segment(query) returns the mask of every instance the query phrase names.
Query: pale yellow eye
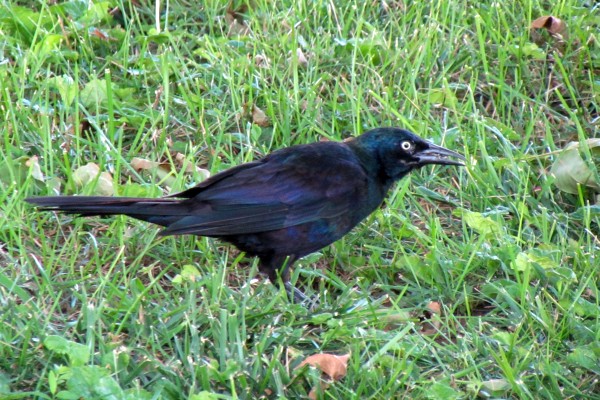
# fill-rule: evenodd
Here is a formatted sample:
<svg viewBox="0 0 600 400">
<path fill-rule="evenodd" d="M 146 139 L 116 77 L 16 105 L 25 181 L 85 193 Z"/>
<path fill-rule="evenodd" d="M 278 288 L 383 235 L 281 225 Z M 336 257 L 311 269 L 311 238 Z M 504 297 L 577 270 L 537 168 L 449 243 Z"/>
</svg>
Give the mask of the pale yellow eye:
<svg viewBox="0 0 600 400">
<path fill-rule="evenodd" d="M 413 145 L 412 144 L 410 141 L 403 141 L 401 144 L 401 148 L 405 151 L 409 151 L 411 150 Z"/>
</svg>

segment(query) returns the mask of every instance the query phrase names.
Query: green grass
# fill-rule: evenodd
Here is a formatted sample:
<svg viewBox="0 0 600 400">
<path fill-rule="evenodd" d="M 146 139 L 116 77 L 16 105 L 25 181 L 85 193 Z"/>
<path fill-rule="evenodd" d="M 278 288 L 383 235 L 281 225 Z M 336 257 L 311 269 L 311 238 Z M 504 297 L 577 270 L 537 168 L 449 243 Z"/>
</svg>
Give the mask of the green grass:
<svg viewBox="0 0 600 400">
<path fill-rule="evenodd" d="M 251 1 L 161 2 L 158 14 L 154 4 L 134 5 L 113 0 L 88 6 L 86 2 L 45 3 L 8 0 L 0 6 L 0 398 L 207 399 L 246 398 L 305 398 L 322 378 L 314 368 L 295 369 L 305 357 L 318 353 L 351 354 L 346 376 L 318 394 L 323 399 L 455 398 L 600 399 L 600 260 L 600 215 L 597 196 L 583 186 L 578 196 L 559 191 L 549 171 L 560 150 L 569 142 L 599 136 L 600 12 L 590 1 L 442 2 Z M 96 193 L 101 185 L 96 178 L 79 185 L 75 170 L 89 163 L 96 164 L 119 195 L 157 196 L 173 193 L 202 180 L 203 170 L 185 171 L 182 158 L 212 173 L 258 158 L 280 147 L 326 139 L 341 140 L 377 126 L 401 126 L 468 156 L 467 168 L 424 168 L 392 189 L 385 206 L 337 243 L 300 261 L 292 274 L 296 284 L 322 300 L 315 312 L 294 304 L 258 274 L 255 261 L 218 241 L 192 237 L 158 238 L 156 227 L 124 217 L 80 219 L 36 211 L 22 200 L 31 195 Z M 564 20 L 569 34 L 560 41 L 544 31 L 529 32 L 532 19 L 551 14 Z M 175 174 L 165 180 L 164 171 L 133 169 L 135 157 L 162 163 Z M 257 106 L 270 121 L 258 125 L 251 115 Z"/>
</svg>

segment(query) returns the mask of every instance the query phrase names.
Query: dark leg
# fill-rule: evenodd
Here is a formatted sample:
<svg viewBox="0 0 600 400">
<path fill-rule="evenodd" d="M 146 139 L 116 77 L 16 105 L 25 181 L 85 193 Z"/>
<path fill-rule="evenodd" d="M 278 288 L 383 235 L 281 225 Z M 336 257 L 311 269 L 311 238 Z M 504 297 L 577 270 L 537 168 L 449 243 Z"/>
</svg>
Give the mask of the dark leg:
<svg viewBox="0 0 600 400">
<path fill-rule="evenodd" d="M 304 304 L 310 302 L 310 300 L 301 290 L 297 288 L 288 281 L 284 283 L 284 284 L 289 301 L 295 303 Z"/>
<path fill-rule="evenodd" d="M 310 300 L 304 293 L 289 282 L 289 268 L 293 265 L 296 260 L 295 256 L 291 255 L 286 257 L 272 257 L 268 259 L 264 257 L 260 259 L 259 269 L 261 272 L 267 274 L 272 283 L 278 286 L 280 282 L 283 282 L 289 301 L 295 303 L 306 304 L 310 302 Z"/>
</svg>

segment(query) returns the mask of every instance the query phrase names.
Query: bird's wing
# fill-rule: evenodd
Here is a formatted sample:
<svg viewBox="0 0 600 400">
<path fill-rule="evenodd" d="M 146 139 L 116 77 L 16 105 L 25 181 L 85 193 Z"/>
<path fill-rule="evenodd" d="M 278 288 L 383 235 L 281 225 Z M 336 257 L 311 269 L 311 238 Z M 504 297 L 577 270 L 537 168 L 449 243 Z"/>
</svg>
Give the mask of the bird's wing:
<svg viewBox="0 0 600 400">
<path fill-rule="evenodd" d="M 236 167 L 214 176 L 205 182 L 175 196 L 189 198 L 184 201 L 189 213 L 167 227 L 163 234 L 194 234 L 210 236 L 233 235 L 276 230 L 324 218 L 336 218 L 356 208 L 361 196 L 366 196 L 368 189 L 367 175 L 351 153 L 333 147 L 329 153 L 313 149 L 296 149 L 292 152 L 277 152 L 262 160 Z"/>
</svg>

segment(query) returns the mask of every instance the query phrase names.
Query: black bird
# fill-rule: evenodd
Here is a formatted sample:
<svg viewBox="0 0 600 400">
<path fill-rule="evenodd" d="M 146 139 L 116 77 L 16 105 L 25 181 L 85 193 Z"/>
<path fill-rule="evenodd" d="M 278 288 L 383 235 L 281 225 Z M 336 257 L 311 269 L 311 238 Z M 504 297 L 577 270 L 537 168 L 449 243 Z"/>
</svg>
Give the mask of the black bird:
<svg viewBox="0 0 600 400">
<path fill-rule="evenodd" d="M 430 164 L 464 166 L 462 162 L 447 157 L 465 160 L 462 155 L 426 141 L 406 130 L 395 128 L 377 128 L 344 142 L 320 142 L 289 147 L 274 152 L 259 160 L 233 167 L 213 176 L 194 187 L 174 195 L 158 199 L 87 196 L 61 196 L 29 198 L 25 200 L 46 210 L 58 211 L 83 216 L 102 216 L 122 214 L 165 227 L 161 235 L 191 234 L 219 238 L 234 245 L 249 255 L 259 257 L 259 269 L 275 284 L 280 277 L 296 299 L 304 299 L 302 294 L 288 285 L 289 267 L 299 258 L 323 248 L 339 239 L 380 206 L 391 185 L 415 169 Z"/>
</svg>

